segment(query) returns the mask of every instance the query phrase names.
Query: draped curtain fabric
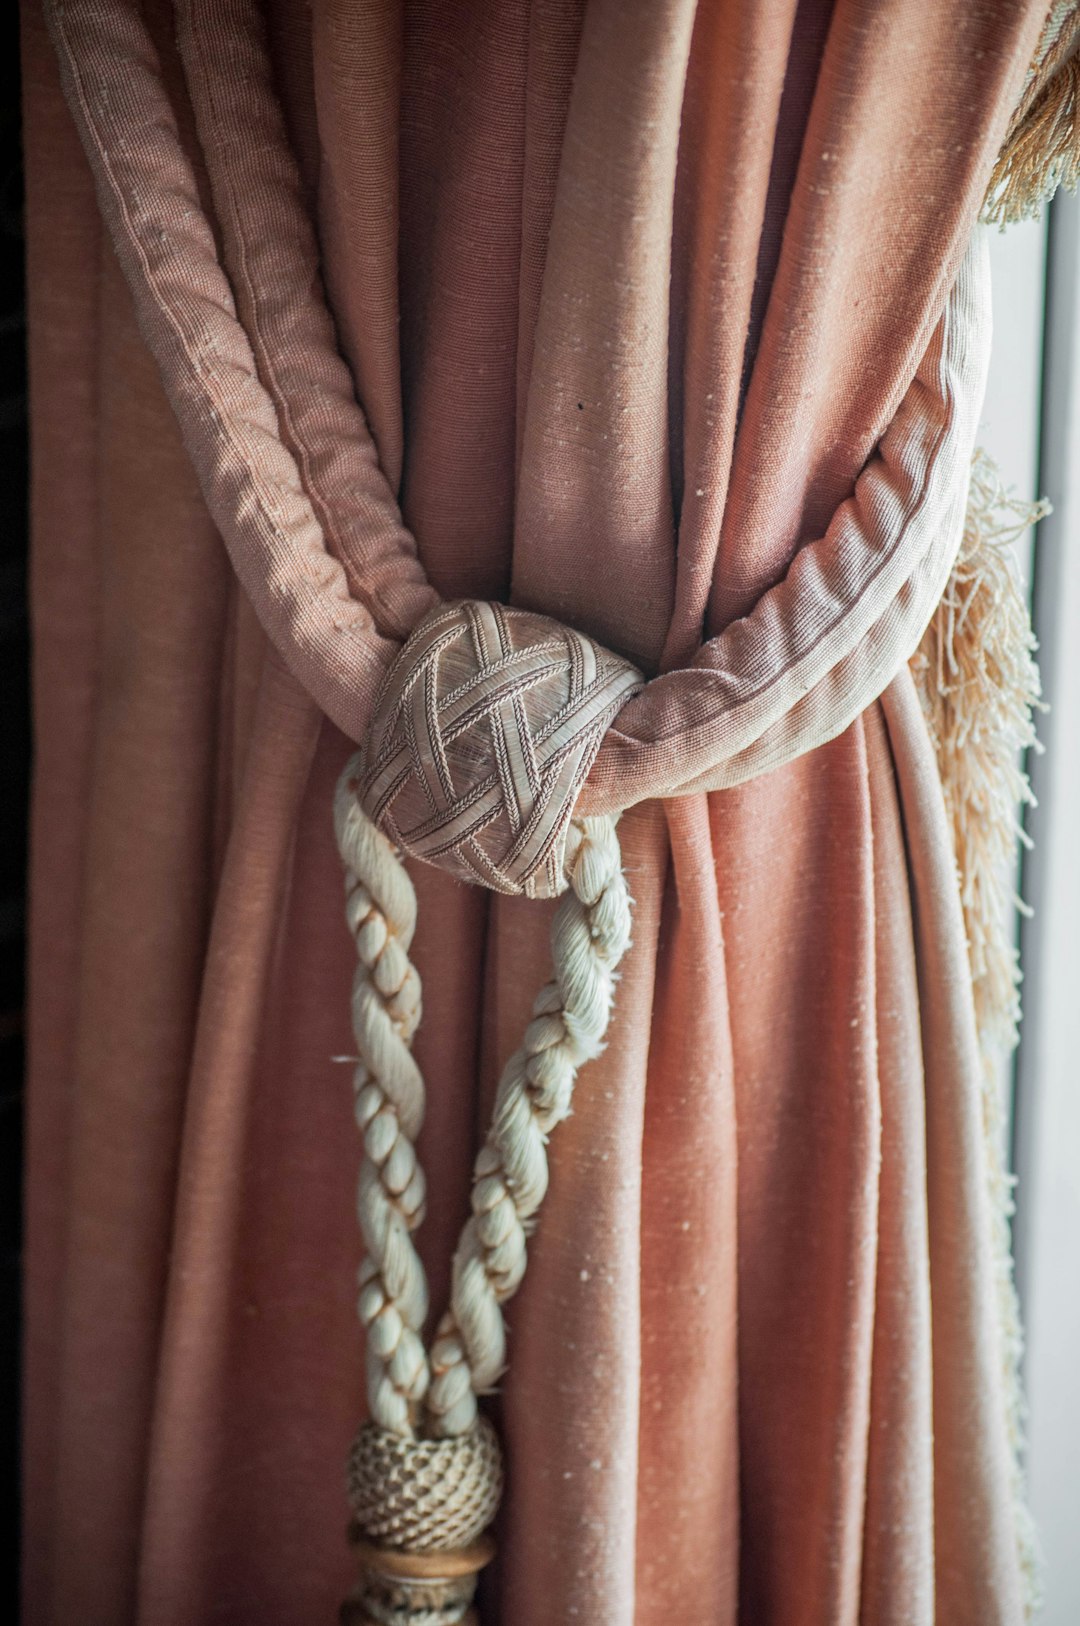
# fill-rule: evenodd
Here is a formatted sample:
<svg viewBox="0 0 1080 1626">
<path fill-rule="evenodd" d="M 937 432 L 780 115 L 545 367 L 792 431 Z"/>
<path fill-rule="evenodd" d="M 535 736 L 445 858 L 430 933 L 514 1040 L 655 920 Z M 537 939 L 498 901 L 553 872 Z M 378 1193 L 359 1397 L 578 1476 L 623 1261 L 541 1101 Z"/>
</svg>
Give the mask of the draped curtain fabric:
<svg viewBox="0 0 1080 1626">
<path fill-rule="evenodd" d="M 268 642 L 216 535 L 106 232 L 37 1 L 25 0 L 24 25 L 32 362 L 36 755 L 27 1257 L 25 1619 L 161 1626 L 331 1618 L 350 1582 L 341 1465 L 363 1403 L 353 1191 L 358 1152 L 345 1069 L 351 964 L 329 808 L 349 745 Z M 573 1116 L 552 1141 L 552 1183 L 510 1323 L 510 1371 L 491 1404 L 507 1444 L 509 1489 L 480 1618 L 513 1626 L 657 1626 L 679 1615 L 716 1623 L 1013 1626 L 1023 1613 L 990 1238 L 970 976 L 937 764 L 905 669 L 838 737 L 742 785 L 633 806 L 619 825 L 636 917 L 607 1050 L 582 1073 Z M 851 493 L 931 348 L 1046 10 L 1044 5 L 856 0 L 501 0 L 493 6 L 418 0 L 268 0 L 264 14 L 278 97 L 300 169 L 341 354 L 429 580 L 441 594 L 517 601 L 589 630 L 654 674 L 687 664 L 704 638 L 738 625 Z M 486 895 L 415 865 L 425 1012 L 415 1047 L 430 1088 L 421 1148 L 432 1190 L 420 1242 L 438 1306 L 494 1081 L 547 974 L 547 905 Z M 168 0 L 147 0 L 170 100 L 208 208 L 211 203 Z M 206 60 L 220 47 L 211 5 L 194 25 Z"/>
</svg>

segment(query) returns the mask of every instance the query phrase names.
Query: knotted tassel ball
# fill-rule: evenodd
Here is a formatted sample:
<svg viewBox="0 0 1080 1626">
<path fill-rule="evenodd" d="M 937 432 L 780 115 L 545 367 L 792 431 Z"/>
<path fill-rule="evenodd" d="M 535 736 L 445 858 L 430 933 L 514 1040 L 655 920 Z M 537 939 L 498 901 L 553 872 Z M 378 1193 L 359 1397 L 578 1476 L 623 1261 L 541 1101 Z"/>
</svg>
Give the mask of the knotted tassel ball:
<svg viewBox="0 0 1080 1626">
<path fill-rule="evenodd" d="M 495 1430 L 485 1418 L 479 1417 L 467 1433 L 455 1437 L 435 1439 L 407 1439 L 369 1422 L 361 1426 L 353 1445 L 347 1467 L 348 1496 L 360 1536 L 379 1547 L 411 1553 L 443 1552 L 470 1546 L 485 1531 L 498 1509 L 503 1479 L 501 1451 Z"/>
<path fill-rule="evenodd" d="M 368 744 L 361 798 L 366 812 L 400 848 L 465 880 L 505 894 L 551 898 L 566 889 L 566 843 L 573 809 L 609 724 L 624 701 L 644 682 L 638 670 L 588 637 L 545 616 L 492 603 L 465 601 L 441 606 L 420 623 L 389 670 L 378 699 Z"/>
</svg>

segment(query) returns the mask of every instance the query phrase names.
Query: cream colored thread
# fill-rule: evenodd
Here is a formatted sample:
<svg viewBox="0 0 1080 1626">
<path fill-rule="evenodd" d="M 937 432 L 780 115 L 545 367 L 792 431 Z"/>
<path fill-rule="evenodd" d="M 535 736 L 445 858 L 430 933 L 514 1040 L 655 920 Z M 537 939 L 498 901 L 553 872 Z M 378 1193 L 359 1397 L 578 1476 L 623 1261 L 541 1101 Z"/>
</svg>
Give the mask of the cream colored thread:
<svg viewBox="0 0 1080 1626">
<path fill-rule="evenodd" d="M 505 1342 L 502 1306 L 519 1287 L 527 1265 L 526 1227 L 539 1208 L 547 1187 L 546 1136 L 569 1113 L 577 1070 L 601 1050 L 614 996 L 617 966 L 630 941 L 630 904 L 613 818 L 575 820 L 568 845 L 568 888 L 556 908 L 552 928 L 554 976 L 537 997 L 522 1046 L 508 1062 L 499 1085 L 491 1129 L 474 1165 L 472 1208 L 455 1256 L 451 1300 L 429 1359 L 420 1338 L 427 1308 L 427 1281 L 411 1235 L 422 1219 L 424 1184 L 413 1145 L 423 1118 L 424 1085 L 409 1047 L 420 1018 L 420 982 L 408 955 L 416 918 L 415 893 L 393 845 L 370 821 L 356 799 L 362 764 L 359 752 L 341 775 L 335 802 L 336 835 L 346 871 L 346 913 L 359 952 L 351 1006 L 358 1056 L 355 1079 L 357 1120 L 365 1137 L 357 1209 L 367 1253 L 360 1272 L 359 1315 L 366 1329 L 370 1414 L 381 1426 L 408 1438 L 420 1430 L 454 1437 L 468 1432 L 476 1419 L 476 1393 L 489 1389 L 504 1368 Z"/>
</svg>

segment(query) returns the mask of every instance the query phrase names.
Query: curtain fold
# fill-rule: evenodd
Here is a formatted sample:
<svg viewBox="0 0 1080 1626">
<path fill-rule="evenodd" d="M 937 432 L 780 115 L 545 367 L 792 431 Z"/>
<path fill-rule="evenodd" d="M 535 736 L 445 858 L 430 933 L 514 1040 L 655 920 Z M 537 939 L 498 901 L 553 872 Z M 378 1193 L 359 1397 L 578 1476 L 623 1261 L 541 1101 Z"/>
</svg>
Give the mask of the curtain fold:
<svg viewBox="0 0 1080 1626">
<path fill-rule="evenodd" d="M 31 1059 L 27 1231 L 25 1620 L 147 1626 L 331 1619 L 351 1580 L 341 1466 L 363 1403 L 353 1190 L 358 1153 L 345 1068 L 351 959 L 329 809 L 348 741 L 317 707 L 350 670 L 356 732 L 396 634 L 431 592 L 502 596 L 563 617 L 669 674 L 778 590 L 854 491 L 921 370 L 933 369 L 947 305 L 981 277 L 972 228 L 1045 7 L 836 0 L 437 3 L 264 0 L 267 64 L 215 54 L 233 0 L 147 5 L 171 119 L 149 127 L 181 201 L 157 266 L 198 228 L 201 286 L 255 332 L 195 325 L 160 379 L 104 226 L 38 2 L 25 0 L 37 746 L 32 872 Z M 510 1370 L 495 1399 L 510 1471 L 497 1563 L 481 1584 L 484 1622 L 660 1626 L 677 1615 L 758 1626 L 1017 1626 L 1024 1613 L 1000 1368 L 970 983 L 941 787 L 905 669 L 834 737 L 740 784 L 632 807 L 619 826 L 636 919 L 606 1052 L 582 1073 L 573 1115 L 552 1140 L 552 1183 L 510 1320 Z M 549 905 L 486 896 L 415 865 L 425 1015 L 415 1043 L 431 1099 L 420 1148 L 432 1185 L 421 1248 L 438 1307 L 494 1082 L 546 973 Z M 184 426 L 221 532 L 259 511 L 272 560 L 253 603 L 238 589 L 170 406 L 195 401 L 195 351 L 209 392 L 253 405 L 251 458 L 274 439 L 283 495 L 242 480 L 194 407 Z M 285 624 L 298 548 L 341 607 L 332 648 L 313 637 L 299 678 L 262 629 Z M 248 139 L 244 110 L 275 118 L 296 157 L 280 193 L 305 232 L 249 237 L 273 156 Z M 150 70 L 108 114 L 132 186 L 146 153 L 121 140 Z M 121 0 L 68 3 L 74 27 L 127 29 Z M 947 554 L 949 503 L 930 545 Z"/>
</svg>

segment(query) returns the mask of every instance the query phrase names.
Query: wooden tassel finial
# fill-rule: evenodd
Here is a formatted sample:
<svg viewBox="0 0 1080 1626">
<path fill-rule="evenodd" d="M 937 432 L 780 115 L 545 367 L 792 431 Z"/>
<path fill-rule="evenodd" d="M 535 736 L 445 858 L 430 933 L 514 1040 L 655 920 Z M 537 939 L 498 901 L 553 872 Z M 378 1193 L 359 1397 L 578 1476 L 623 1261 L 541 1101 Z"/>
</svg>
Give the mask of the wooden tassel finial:
<svg viewBox="0 0 1080 1626">
<path fill-rule="evenodd" d="M 340 1611 L 341 1626 L 385 1626 L 390 1621 L 405 1626 L 415 1622 L 423 1626 L 456 1626 L 477 1626 L 477 1616 L 472 1606 L 479 1571 L 492 1560 L 496 1544 L 487 1533 L 468 1546 L 443 1552 L 413 1553 L 377 1547 L 365 1541 L 354 1531 L 351 1538 L 360 1563 L 360 1579 Z"/>
</svg>

